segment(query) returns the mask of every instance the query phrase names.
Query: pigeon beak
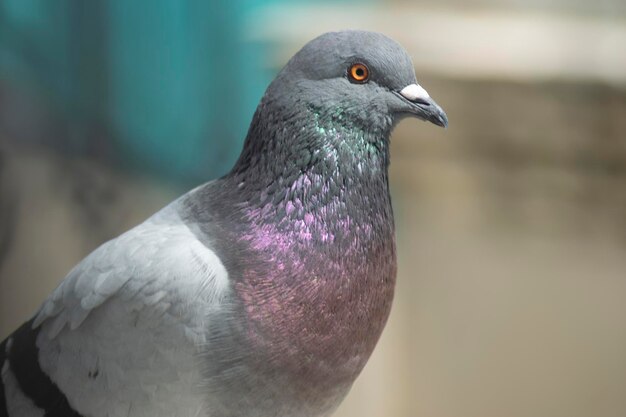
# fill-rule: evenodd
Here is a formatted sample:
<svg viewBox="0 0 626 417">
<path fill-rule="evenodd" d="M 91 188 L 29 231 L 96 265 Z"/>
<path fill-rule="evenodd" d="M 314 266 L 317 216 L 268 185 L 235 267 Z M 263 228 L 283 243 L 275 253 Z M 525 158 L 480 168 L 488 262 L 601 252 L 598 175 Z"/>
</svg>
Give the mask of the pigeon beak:
<svg viewBox="0 0 626 417">
<path fill-rule="evenodd" d="M 424 88 L 417 84 L 411 84 L 396 92 L 396 94 L 412 104 L 407 111 L 417 117 L 431 122 L 446 129 L 448 125 L 448 119 L 446 114 L 443 110 L 430 96 Z"/>
</svg>

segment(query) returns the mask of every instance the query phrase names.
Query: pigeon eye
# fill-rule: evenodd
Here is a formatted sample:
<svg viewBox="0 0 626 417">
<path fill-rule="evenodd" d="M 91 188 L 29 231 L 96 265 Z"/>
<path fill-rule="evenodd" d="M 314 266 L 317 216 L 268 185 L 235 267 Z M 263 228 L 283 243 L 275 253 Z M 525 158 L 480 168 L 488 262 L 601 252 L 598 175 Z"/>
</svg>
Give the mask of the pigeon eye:
<svg viewBox="0 0 626 417">
<path fill-rule="evenodd" d="M 358 83 L 364 83 L 368 81 L 369 77 L 369 71 L 368 67 L 364 64 L 360 63 L 356 63 L 351 66 L 348 71 L 348 74 L 351 80 Z"/>
</svg>

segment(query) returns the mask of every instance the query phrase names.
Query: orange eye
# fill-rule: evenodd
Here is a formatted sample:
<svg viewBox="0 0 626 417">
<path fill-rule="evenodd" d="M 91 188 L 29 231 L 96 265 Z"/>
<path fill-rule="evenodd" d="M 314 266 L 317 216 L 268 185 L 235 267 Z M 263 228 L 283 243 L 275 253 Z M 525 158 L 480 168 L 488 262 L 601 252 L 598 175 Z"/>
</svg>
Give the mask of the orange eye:
<svg viewBox="0 0 626 417">
<path fill-rule="evenodd" d="M 368 67 L 364 64 L 360 63 L 356 63 L 351 66 L 348 71 L 349 77 L 354 81 L 358 83 L 364 83 L 368 81 L 369 75 L 369 71 Z"/>
</svg>

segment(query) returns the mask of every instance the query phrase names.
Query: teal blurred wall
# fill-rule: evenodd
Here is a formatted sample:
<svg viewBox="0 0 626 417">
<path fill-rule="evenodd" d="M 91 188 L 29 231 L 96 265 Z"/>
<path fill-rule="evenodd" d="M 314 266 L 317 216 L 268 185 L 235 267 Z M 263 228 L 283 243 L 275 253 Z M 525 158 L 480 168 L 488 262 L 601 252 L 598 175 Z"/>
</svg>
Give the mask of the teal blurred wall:
<svg viewBox="0 0 626 417">
<path fill-rule="evenodd" d="M 177 1 L 164 0 L 127 2 L 123 0 L 97 1 L 67 0 L 51 1 L 0 0 L 0 80 L 35 93 L 40 101 L 47 102 L 66 127 L 63 134 L 44 139 L 51 146 L 60 146 L 63 153 L 90 154 L 112 158 L 126 166 L 149 171 L 174 180 L 193 181 L 204 180 L 225 173 L 237 156 L 251 116 L 259 99 L 276 70 L 263 62 L 270 46 L 246 41 L 244 25 L 249 14 L 257 7 L 270 2 L 261 0 Z"/>
</svg>

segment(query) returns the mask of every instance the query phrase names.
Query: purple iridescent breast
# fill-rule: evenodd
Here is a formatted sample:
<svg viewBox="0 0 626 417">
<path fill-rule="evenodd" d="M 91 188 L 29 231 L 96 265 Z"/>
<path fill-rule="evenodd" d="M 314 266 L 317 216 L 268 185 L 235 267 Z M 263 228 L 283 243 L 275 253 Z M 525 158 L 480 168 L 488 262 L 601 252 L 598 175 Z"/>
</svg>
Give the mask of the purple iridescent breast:
<svg viewBox="0 0 626 417">
<path fill-rule="evenodd" d="M 331 387 L 337 384 L 350 384 L 365 364 L 379 338 L 390 311 L 395 281 L 396 266 L 393 224 L 381 213 L 364 219 L 356 219 L 350 216 L 335 216 L 332 204 L 314 213 L 304 213 L 299 220 L 294 216 L 287 216 L 279 222 L 255 221 L 263 210 L 249 213 L 251 226 L 244 239 L 261 262 L 251 262 L 242 272 L 242 278 L 234 287 L 243 304 L 248 324 L 247 337 L 254 351 L 263 352 L 271 368 L 313 384 L 317 381 Z"/>
</svg>

